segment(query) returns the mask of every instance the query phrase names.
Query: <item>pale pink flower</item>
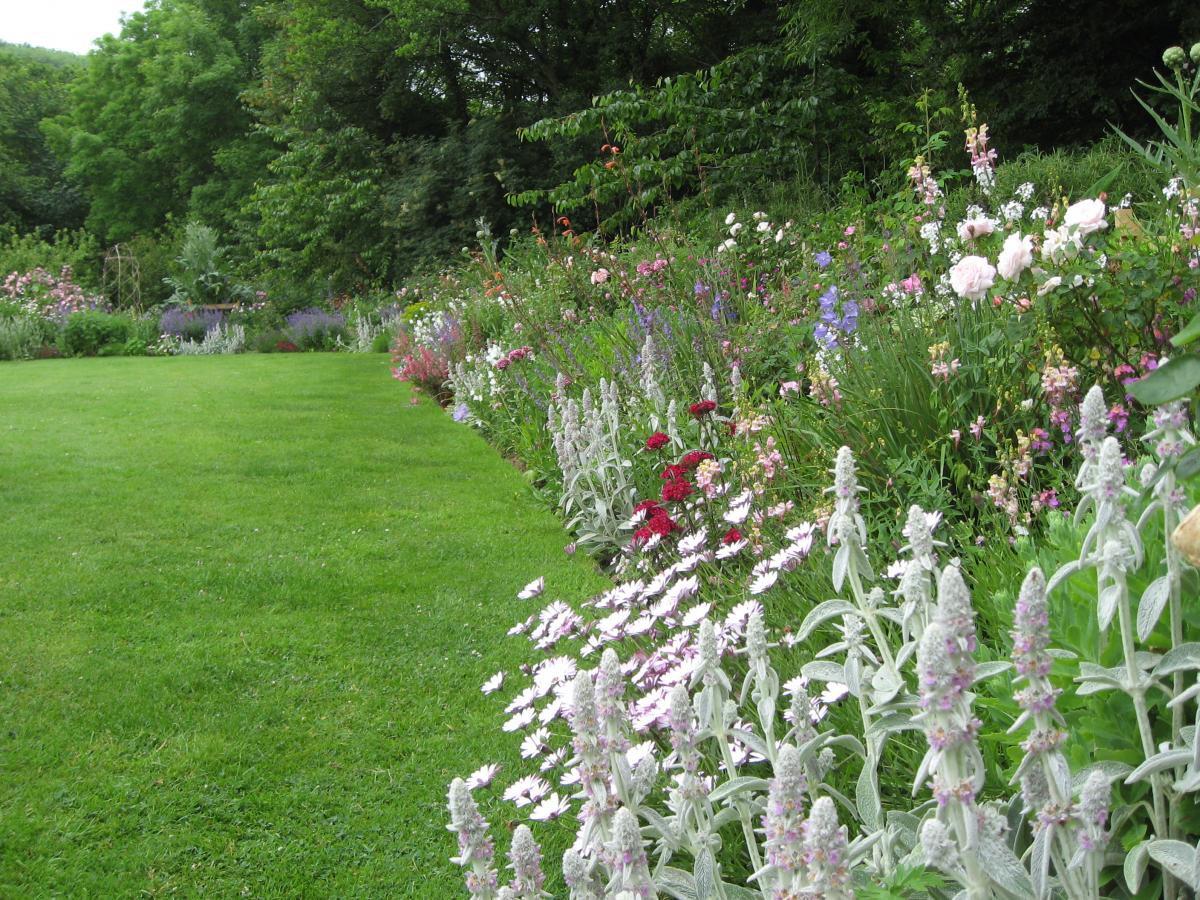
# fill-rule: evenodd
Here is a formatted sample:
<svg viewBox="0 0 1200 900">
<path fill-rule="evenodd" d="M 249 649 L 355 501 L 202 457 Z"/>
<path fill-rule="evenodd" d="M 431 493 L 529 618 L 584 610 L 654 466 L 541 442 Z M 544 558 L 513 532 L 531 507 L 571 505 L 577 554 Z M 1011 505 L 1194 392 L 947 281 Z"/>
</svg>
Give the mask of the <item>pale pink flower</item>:
<svg viewBox="0 0 1200 900">
<path fill-rule="evenodd" d="M 993 287 L 997 270 L 982 256 L 964 256 L 950 271 L 951 286 L 961 298 L 976 301 L 980 299 Z"/>
</svg>

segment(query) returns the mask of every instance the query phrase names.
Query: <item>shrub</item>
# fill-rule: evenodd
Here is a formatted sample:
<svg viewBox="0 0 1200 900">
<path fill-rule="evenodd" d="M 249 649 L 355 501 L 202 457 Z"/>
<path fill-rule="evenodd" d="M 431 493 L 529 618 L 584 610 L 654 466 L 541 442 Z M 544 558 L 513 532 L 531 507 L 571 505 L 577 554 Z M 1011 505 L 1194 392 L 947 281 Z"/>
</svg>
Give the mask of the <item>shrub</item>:
<svg viewBox="0 0 1200 900">
<path fill-rule="evenodd" d="M 159 333 L 173 336 L 182 340 L 201 341 L 208 332 L 225 321 L 224 313 L 218 310 L 189 309 L 177 306 L 170 306 L 164 310 L 159 319 Z"/>
<path fill-rule="evenodd" d="M 331 350 L 335 348 L 340 338 L 346 337 L 346 320 L 342 314 L 335 312 L 331 313 L 315 307 L 290 313 L 286 319 L 286 330 L 291 342 L 304 350 Z"/>
<path fill-rule="evenodd" d="M 42 343 L 42 330 L 38 321 L 28 316 L 15 316 L 13 317 L 0 317 L 0 360 L 11 360 L 32 358 Z"/>
<path fill-rule="evenodd" d="M 96 355 L 104 345 L 121 344 L 128 339 L 131 328 L 130 320 L 123 316 L 94 311 L 70 314 L 67 319 L 59 339 L 59 345 L 65 355 L 74 356 L 89 356 Z"/>
<path fill-rule="evenodd" d="M 67 269 L 74 273 L 77 281 L 87 289 L 96 289 L 100 286 L 99 266 L 102 253 L 95 237 L 84 231 L 58 231 L 49 241 L 34 234 L 21 234 L 0 228 L 0 275 L 12 272 L 24 273 L 40 269 L 52 272 Z"/>
</svg>

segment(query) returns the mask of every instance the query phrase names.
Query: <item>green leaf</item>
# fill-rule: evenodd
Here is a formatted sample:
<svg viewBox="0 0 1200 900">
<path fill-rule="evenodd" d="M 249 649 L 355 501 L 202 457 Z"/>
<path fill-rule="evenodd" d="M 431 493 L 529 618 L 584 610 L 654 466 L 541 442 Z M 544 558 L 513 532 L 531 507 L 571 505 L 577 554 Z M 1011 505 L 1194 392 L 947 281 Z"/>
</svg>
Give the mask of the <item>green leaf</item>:
<svg viewBox="0 0 1200 900">
<path fill-rule="evenodd" d="M 1200 383 L 1200 356 L 1188 355 L 1174 358 L 1145 377 L 1129 385 L 1129 392 L 1141 403 L 1151 406 L 1157 406 L 1186 396 L 1193 392 Z"/>
<path fill-rule="evenodd" d="M 1172 346 L 1183 347 L 1200 338 L 1200 313 L 1198 313 L 1184 328 L 1171 339 Z"/>
</svg>

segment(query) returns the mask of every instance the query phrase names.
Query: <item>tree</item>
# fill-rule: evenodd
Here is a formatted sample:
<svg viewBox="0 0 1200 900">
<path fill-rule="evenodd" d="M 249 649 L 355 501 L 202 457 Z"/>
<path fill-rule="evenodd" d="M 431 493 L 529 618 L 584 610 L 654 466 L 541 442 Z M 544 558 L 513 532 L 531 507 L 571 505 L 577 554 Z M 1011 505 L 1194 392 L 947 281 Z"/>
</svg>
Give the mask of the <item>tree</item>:
<svg viewBox="0 0 1200 900">
<path fill-rule="evenodd" d="M 67 108 L 69 86 L 81 67 L 81 58 L 68 54 L 61 54 L 28 47 L 0 44 L 0 224 L 12 226 L 22 232 L 37 230 L 48 233 L 61 229 L 76 228 L 82 224 L 85 208 L 77 187 L 65 177 L 63 163 L 52 150 L 38 125 L 45 118 L 62 114 Z"/>
</svg>

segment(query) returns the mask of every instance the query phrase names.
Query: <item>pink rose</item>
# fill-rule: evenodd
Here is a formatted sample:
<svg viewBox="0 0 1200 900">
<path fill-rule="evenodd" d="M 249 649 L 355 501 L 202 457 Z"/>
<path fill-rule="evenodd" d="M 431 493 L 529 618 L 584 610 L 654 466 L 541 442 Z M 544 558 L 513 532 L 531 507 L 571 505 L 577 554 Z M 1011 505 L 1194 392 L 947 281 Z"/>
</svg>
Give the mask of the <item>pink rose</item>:
<svg viewBox="0 0 1200 900">
<path fill-rule="evenodd" d="M 609 271 L 604 268 L 600 268 L 592 273 L 590 277 L 591 283 L 594 285 L 599 285 L 605 283 L 608 279 L 610 275 Z"/>
<path fill-rule="evenodd" d="M 1079 235 L 1087 235 L 1106 228 L 1107 224 L 1105 218 L 1106 209 L 1103 201 L 1098 199 L 1085 199 L 1077 202 L 1068 207 L 1062 223 L 1070 229 L 1073 228 Z"/>
<path fill-rule="evenodd" d="M 1017 281 L 1023 271 L 1032 265 L 1033 259 L 1032 236 L 1021 236 L 1019 232 L 1008 236 L 998 257 L 997 268 L 1001 277 L 1008 281 Z"/>
<path fill-rule="evenodd" d="M 960 222 L 957 228 L 959 239 L 964 242 L 972 241 L 976 238 L 994 233 L 995 227 L 995 222 L 985 217 L 969 219 Z"/>
<path fill-rule="evenodd" d="M 950 271 L 951 286 L 961 298 L 975 301 L 981 299 L 994 284 L 996 269 L 982 256 L 964 256 Z"/>
</svg>

